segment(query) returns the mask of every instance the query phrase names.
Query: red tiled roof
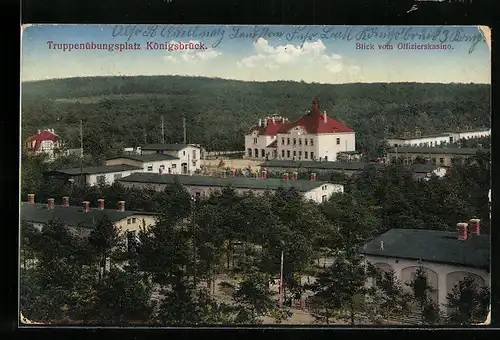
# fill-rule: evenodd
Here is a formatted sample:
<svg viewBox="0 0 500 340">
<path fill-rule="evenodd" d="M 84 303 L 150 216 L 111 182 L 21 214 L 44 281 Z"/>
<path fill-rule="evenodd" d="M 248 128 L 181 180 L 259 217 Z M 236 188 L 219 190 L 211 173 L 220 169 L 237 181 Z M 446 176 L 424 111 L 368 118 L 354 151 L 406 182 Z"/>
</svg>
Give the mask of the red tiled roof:
<svg viewBox="0 0 500 340">
<path fill-rule="evenodd" d="M 254 126 L 250 129 L 250 133 L 255 132 L 253 131 L 258 131 L 259 135 L 273 136 L 276 135 L 279 130 L 285 125 L 286 125 L 281 118 L 277 119 L 270 118 L 266 118 L 267 122 L 266 126 Z"/>
<path fill-rule="evenodd" d="M 324 113 L 321 112 L 319 106 L 319 102 L 316 97 L 313 102 L 313 106 L 311 111 L 306 115 L 301 118 L 295 122 L 283 125 L 282 129 L 279 130 L 278 133 L 285 133 L 290 130 L 298 126 L 302 127 L 307 133 L 316 134 L 327 133 L 348 132 L 352 132 L 354 131 L 342 123 L 327 116 L 326 124 L 324 118 Z"/>
<path fill-rule="evenodd" d="M 31 148 L 27 148 L 31 151 L 37 151 L 40 147 L 42 141 L 47 141 L 47 140 L 55 142 L 59 140 L 59 136 L 49 131 L 43 131 L 41 132 L 36 134 L 26 139 L 26 142 L 31 142 L 36 141 L 35 146 Z"/>
</svg>

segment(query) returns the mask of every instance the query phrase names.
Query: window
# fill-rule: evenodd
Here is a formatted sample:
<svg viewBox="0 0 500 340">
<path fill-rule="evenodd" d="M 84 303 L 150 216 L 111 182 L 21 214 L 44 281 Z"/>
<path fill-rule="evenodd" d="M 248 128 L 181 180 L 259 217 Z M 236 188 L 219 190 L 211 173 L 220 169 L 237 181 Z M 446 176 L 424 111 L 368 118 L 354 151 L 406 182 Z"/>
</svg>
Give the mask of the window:
<svg viewBox="0 0 500 340">
<path fill-rule="evenodd" d="M 327 161 L 328 161 L 328 156 L 325 156 L 324 160 Z"/>
<path fill-rule="evenodd" d="M 197 159 L 196 158 L 196 150 L 193 150 L 192 153 L 193 160 Z"/>
<path fill-rule="evenodd" d="M 258 158 L 259 153 L 258 149 L 254 149 L 254 157 L 257 158 Z"/>
<path fill-rule="evenodd" d="M 261 149 L 261 157 L 264 158 L 265 156 L 265 150 L 263 149 Z"/>
<path fill-rule="evenodd" d="M 254 145 L 255 144 L 259 143 L 258 142 L 258 138 L 253 138 Z"/>
<path fill-rule="evenodd" d="M 327 201 L 327 195 L 322 195 L 322 201 L 323 203 Z"/>
<path fill-rule="evenodd" d="M 136 218 L 132 218 L 132 223 L 135 224 L 136 222 Z"/>
<path fill-rule="evenodd" d="M 290 145 L 290 138 L 287 138 L 287 145 Z"/>
<path fill-rule="evenodd" d="M 340 138 L 336 138 L 336 145 L 340 145 Z"/>
<path fill-rule="evenodd" d="M 127 219 L 127 224 L 130 225 L 131 223 L 131 219 Z"/>
<path fill-rule="evenodd" d="M 293 155 L 295 158 L 296 155 L 296 151 L 293 151 Z"/>
<path fill-rule="evenodd" d="M 122 174 L 114 174 L 114 180 L 116 180 L 122 178 Z"/>
<path fill-rule="evenodd" d="M 298 143 L 299 141 L 299 146 L 302 145 L 302 139 L 299 138 Z"/>
<path fill-rule="evenodd" d="M 440 158 L 439 160 L 440 164 L 444 164 L 444 158 Z"/>
<path fill-rule="evenodd" d="M 304 158 L 307 159 L 308 159 L 308 153 L 306 150 L 304 153 Z"/>
<path fill-rule="evenodd" d="M 308 143 L 308 139 L 306 137 L 304 140 L 304 143 L 307 147 Z"/>
<path fill-rule="evenodd" d="M 290 158 L 290 150 L 287 150 L 287 158 Z"/>
<path fill-rule="evenodd" d="M 314 152 L 311 152 L 310 154 L 310 158 L 313 159 L 314 159 Z"/>
<path fill-rule="evenodd" d="M 432 158 L 432 164 L 436 164 L 436 158 Z"/>
<path fill-rule="evenodd" d="M 165 165 L 160 165 L 160 167 L 159 168 L 163 170 L 165 169 Z"/>
<path fill-rule="evenodd" d="M 296 145 L 297 141 L 296 142 L 296 138 L 293 138 L 293 145 Z"/>
<path fill-rule="evenodd" d="M 184 150 L 183 153 L 184 157 L 186 153 Z"/>
<path fill-rule="evenodd" d="M 172 169 L 176 169 L 176 164 L 172 164 Z"/>
<path fill-rule="evenodd" d="M 105 175 L 100 175 L 96 177 L 97 182 L 100 183 L 105 183 Z"/>
<path fill-rule="evenodd" d="M 252 149 L 250 148 L 246 151 L 248 152 L 248 156 L 251 157 L 252 155 Z"/>
<path fill-rule="evenodd" d="M 281 152 L 283 159 L 285 156 L 285 150 L 281 150 L 283 151 Z"/>
<path fill-rule="evenodd" d="M 201 194 L 200 192 L 195 192 L 195 196 L 197 199 L 200 198 Z"/>
<path fill-rule="evenodd" d="M 327 188 L 327 187 L 325 184 L 323 187 L 322 185 L 322 190 L 326 190 Z"/>
<path fill-rule="evenodd" d="M 302 151 L 299 151 L 298 154 L 299 155 L 299 159 L 301 159 L 302 155 Z"/>
<path fill-rule="evenodd" d="M 281 140 L 281 144 L 284 145 L 285 144 L 285 140 L 283 137 Z"/>
<path fill-rule="evenodd" d="M 147 171 L 153 171 L 153 166 L 148 166 L 147 169 Z"/>
</svg>

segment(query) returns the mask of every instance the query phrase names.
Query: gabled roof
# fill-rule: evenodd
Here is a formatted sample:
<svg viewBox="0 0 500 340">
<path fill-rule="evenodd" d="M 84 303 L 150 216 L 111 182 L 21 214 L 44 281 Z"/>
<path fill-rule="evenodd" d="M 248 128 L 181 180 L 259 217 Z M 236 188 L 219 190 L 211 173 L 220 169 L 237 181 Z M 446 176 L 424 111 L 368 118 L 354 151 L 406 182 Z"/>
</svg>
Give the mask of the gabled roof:
<svg viewBox="0 0 500 340">
<path fill-rule="evenodd" d="M 83 207 L 73 206 L 66 207 L 58 205 L 55 205 L 53 209 L 49 210 L 47 204 L 30 204 L 26 202 L 22 202 L 21 205 L 20 216 L 21 220 L 36 223 L 46 223 L 52 219 L 56 218 L 66 225 L 71 226 L 75 226 L 80 223 L 85 227 L 91 228 L 102 219 L 106 215 L 111 222 L 116 222 L 133 215 L 151 215 L 153 214 L 148 212 L 128 211 L 126 210 L 122 212 L 116 209 L 105 209 L 101 210 L 96 208 L 90 208 L 88 212 L 83 211 Z"/>
<path fill-rule="evenodd" d="M 96 167 L 85 167 L 81 169 L 80 168 L 64 169 L 55 170 L 50 173 L 67 175 L 71 176 L 83 174 L 83 175 L 96 174 L 102 174 L 106 173 L 119 172 L 135 170 L 140 170 L 143 168 L 139 167 L 119 164 L 119 165 L 102 166 Z"/>
<path fill-rule="evenodd" d="M 26 139 L 26 142 L 31 142 L 36 141 L 35 146 L 31 148 L 27 148 L 32 151 L 37 151 L 40 147 L 42 141 L 51 141 L 55 142 L 59 140 L 60 138 L 59 136 L 54 133 L 50 131 L 41 131 L 41 132 L 31 136 Z"/>
<path fill-rule="evenodd" d="M 444 148 L 422 147 L 399 147 L 395 148 L 388 149 L 390 153 L 399 153 L 403 154 L 405 153 L 428 154 L 447 154 L 468 155 L 475 155 L 479 151 L 487 152 L 491 150 L 485 149 L 461 148 Z"/>
<path fill-rule="evenodd" d="M 284 124 L 282 128 L 277 133 L 286 133 L 292 129 L 298 126 L 302 127 L 307 133 L 311 134 L 334 133 L 352 132 L 354 131 L 342 123 L 327 116 L 325 123 L 324 117 L 324 113 L 320 111 L 319 101 L 316 97 L 313 102 L 312 109 L 310 112 L 298 120 L 292 123 Z"/>
<path fill-rule="evenodd" d="M 464 241 L 458 240 L 458 234 L 453 232 L 419 229 L 392 229 L 377 237 L 363 246 L 361 253 L 368 255 L 385 257 L 410 259 L 459 265 L 469 267 L 482 268 L 489 269 L 490 263 L 490 239 L 489 235 L 481 235 L 469 234 L 468 239 Z M 381 240 L 383 243 L 383 249 L 381 249 Z"/>
<path fill-rule="evenodd" d="M 129 176 L 117 180 L 122 183 L 166 184 L 173 184 L 176 177 L 182 185 L 191 186 L 216 187 L 221 188 L 227 186 L 231 186 L 235 188 L 244 189 L 275 190 L 280 187 L 287 188 L 293 187 L 302 192 L 306 192 L 329 183 L 328 182 L 309 180 L 292 180 L 252 178 L 239 176 L 222 178 L 209 176 L 199 176 L 179 175 L 144 173 L 134 173 Z"/>
<path fill-rule="evenodd" d="M 106 160 L 124 159 L 128 159 L 137 161 L 142 162 L 163 161 L 173 160 L 177 160 L 180 158 L 172 156 L 163 154 L 146 154 L 144 155 L 124 155 L 108 159 Z"/>
<path fill-rule="evenodd" d="M 279 117 L 269 117 L 264 119 L 265 126 L 252 126 L 250 129 L 250 133 L 257 131 L 259 135 L 274 136 L 285 126 L 286 126 L 286 122 L 285 118 Z"/>
<path fill-rule="evenodd" d="M 187 147 L 197 147 L 197 146 L 189 144 L 161 144 L 157 143 L 159 144 L 149 144 L 142 147 L 141 150 L 152 151 L 179 151 Z"/>
</svg>

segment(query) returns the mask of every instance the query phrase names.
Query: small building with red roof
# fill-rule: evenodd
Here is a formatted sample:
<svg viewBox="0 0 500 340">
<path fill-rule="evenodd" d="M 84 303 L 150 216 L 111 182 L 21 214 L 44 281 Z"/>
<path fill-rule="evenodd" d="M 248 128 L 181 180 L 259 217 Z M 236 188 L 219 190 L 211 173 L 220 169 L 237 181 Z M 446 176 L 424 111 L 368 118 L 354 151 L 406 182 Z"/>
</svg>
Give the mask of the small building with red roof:
<svg viewBox="0 0 500 340">
<path fill-rule="evenodd" d="M 49 159 L 53 159 L 61 147 L 61 137 L 54 133 L 54 129 L 48 129 L 43 131 L 39 130 L 35 135 L 33 135 L 26 139 L 25 144 L 26 150 L 29 155 L 39 155 L 44 153 L 48 155 Z"/>
<path fill-rule="evenodd" d="M 355 132 L 344 124 L 328 116 L 326 111 L 321 111 L 318 98 L 314 98 L 311 110 L 304 116 L 291 123 L 287 118 L 275 116 L 259 119 L 259 125 L 253 126 L 245 137 L 245 159 L 276 159 L 304 161 L 312 160 L 321 161 L 336 161 L 338 153 L 355 151 Z"/>
</svg>

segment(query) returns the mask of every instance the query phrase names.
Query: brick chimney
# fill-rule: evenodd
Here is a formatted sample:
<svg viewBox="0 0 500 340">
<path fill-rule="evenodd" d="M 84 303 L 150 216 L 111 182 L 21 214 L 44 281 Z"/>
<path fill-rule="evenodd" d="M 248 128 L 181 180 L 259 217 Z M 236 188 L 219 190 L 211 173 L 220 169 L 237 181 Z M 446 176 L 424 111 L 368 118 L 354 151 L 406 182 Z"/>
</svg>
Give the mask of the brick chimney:
<svg viewBox="0 0 500 340">
<path fill-rule="evenodd" d="M 480 219 L 471 219 L 469 222 L 469 226 L 470 232 L 471 234 L 475 234 L 480 235 Z"/>
<path fill-rule="evenodd" d="M 323 114 L 324 122 L 325 123 L 327 123 L 327 113 L 325 110 Z"/>
<path fill-rule="evenodd" d="M 125 201 L 119 201 L 118 204 L 118 209 L 120 212 L 124 212 L 125 210 Z"/>
<path fill-rule="evenodd" d="M 104 208 L 104 199 L 98 199 L 98 208 L 101 210 L 105 209 Z"/>
<path fill-rule="evenodd" d="M 262 179 L 266 179 L 268 178 L 268 174 L 267 169 L 263 169 L 265 170 L 262 170 Z"/>
<path fill-rule="evenodd" d="M 91 202 L 87 201 L 83 201 L 83 208 L 84 212 L 88 212 L 89 210 L 89 203 Z"/>
<path fill-rule="evenodd" d="M 48 210 L 53 210 L 54 208 L 54 200 L 53 198 L 49 198 L 48 201 Z"/>
<path fill-rule="evenodd" d="M 69 197 L 65 196 L 64 198 L 63 196 L 63 206 L 65 207 L 69 207 Z"/>
<path fill-rule="evenodd" d="M 457 226 L 458 236 L 458 240 L 464 241 L 467 240 L 468 232 L 467 234 L 468 223 L 458 223 Z"/>
<path fill-rule="evenodd" d="M 35 204 L 35 194 L 28 194 L 28 203 L 31 204 Z"/>
<path fill-rule="evenodd" d="M 289 175 L 290 174 L 286 173 L 284 175 L 284 180 L 289 180 Z"/>
<path fill-rule="evenodd" d="M 316 178 L 316 173 L 311 173 L 311 180 L 316 180 L 317 176 Z"/>
</svg>

